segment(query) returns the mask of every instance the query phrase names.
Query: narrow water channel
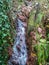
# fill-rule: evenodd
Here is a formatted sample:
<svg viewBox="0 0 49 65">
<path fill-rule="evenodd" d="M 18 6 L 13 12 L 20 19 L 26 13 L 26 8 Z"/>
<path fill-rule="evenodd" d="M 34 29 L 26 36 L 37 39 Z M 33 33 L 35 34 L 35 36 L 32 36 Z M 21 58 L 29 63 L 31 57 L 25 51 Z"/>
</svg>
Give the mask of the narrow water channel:
<svg viewBox="0 0 49 65">
<path fill-rule="evenodd" d="M 27 5 L 23 5 L 21 9 L 21 11 L 18 15 L 17 19 L 16 20 L 16 27 L 17 33 L 16 31 L 17 35 L 15 39 L 15 41 L 13 46 L 13 50 L 12 57 L 11 55 L 9 62 L 8 60 L 8 65 L 26 65 L 28 58 L 28 53 L 27 55 L 28 50 L 27 52 L 26 38 L 26 32 L 27 26 L 29 15 L 30 11 L 31 13 L 32 7 L 28 5 L 26 6 Z"/>
<path fill-rule="evenodd" d="M 19 18 L 16 20 L 17 25 L 16 29 L 17 27 L 17 36 L 14 43 L 13 48 L 13 52 L 11 57 L 9 61 L 8 60 L 8 65 L 26 65 L 28 55 L 27 57 L 27 53 L 26 42 L 26 28 L 25 27 L 26 23 L 22 22 Z"/>
</svg>

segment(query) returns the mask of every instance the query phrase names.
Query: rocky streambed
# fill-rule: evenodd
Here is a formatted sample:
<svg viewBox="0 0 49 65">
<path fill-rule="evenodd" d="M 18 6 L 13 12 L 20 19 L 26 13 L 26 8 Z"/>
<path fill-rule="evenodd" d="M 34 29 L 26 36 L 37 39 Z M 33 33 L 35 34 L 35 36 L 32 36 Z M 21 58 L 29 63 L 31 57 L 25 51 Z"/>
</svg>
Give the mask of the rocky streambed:
<svg viewBox="0 0 49 65">
<path fill-rule="evenodd" d="M 24 5 L 23 5 L 20 12 L 17 14 L 17 17 L 15 22 L 16 24 L 17 35 L 15 39 L 13 47 L 12 54 L 9 60 L 8 61 L 8 65 L 26 65 L 28 57 L 27 51 L 28 52 L 27 50 L 26 41 L 27 30 L 27 26 L 29 15 L 30 11 L 31 13 L 32 7 L 27 5 L 28 6 Z"/>
</svg>

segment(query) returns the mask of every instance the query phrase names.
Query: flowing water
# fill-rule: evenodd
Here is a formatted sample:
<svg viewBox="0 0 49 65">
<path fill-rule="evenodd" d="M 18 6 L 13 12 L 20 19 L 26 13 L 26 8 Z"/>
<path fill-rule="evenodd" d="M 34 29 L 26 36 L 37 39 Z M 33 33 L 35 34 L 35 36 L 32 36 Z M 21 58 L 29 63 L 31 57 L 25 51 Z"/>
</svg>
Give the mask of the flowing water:
<svg viewBox="0 0 49 65">
<path fill-rule="evenodd" d="M 8 65 L 26 65 L 26 62 L 27 62 L 27 48 L 26 48 L 26 28 L 25 28 L 26 23 L 22 22 L 19 18 L 17 19 L 16 23 L 17 23 L 16 29 L 17 28 L 17 36 L 15 40 L 14 45 L 13 45 L 13 52 L 11 57 L 10 60 L 8 61 Z M 14 62 L 14 63 L 13 62 Z M 13 64 L 12 63 L 13 63 Z"/>
</svg>

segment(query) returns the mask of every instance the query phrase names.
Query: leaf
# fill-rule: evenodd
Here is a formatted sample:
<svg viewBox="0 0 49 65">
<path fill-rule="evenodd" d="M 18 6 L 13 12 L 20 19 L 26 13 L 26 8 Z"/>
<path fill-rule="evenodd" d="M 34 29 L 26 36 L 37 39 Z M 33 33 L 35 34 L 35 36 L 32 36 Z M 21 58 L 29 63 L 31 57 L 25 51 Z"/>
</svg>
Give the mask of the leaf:
<svg viewBox="0 0 49 65">
<path fill-rule="evenodd" d="M 34 57 L 37 55 L 35 53 L 31 53 L 31 56 Z"/>
<path fill-rule="evenodd" d="M 46 25 L 47 28 L 49 28 L 49 25 Z"/>
<path fill-rule="evenodd" d="M 48 33 L 48 37 L 49 39 L 49 35 Z"/>
<path fill-rule="evenodd" d="M 8 40 L 3 40 L 3 43 L 6 43 L 7 41 Z"/>
<path fill-rule="evenodd" d="M 40 12 L 37 16 L 37 18 L 36 22 L 39 23 L 42 21 L 43 14 L 41 13 Z"/>
<path fill-rule="evenodd" d="M 49 44 L 49 41 L 47 41 L 47 44 Z"/>
<path fill-rule="evenodd" d="M 3 36 L 4 37 L 8 35 L 4 33 Z"/>
<path fill-rule="evenodd" d="M 45 43 L 46 43 L 46 39 L 40 39 L 40 42 Z"/>
<path fill-rule="evenodd" d="M 3 32 L 5 29 L 3 26 L 2 28 Z"/>
<path fill-rule="evenodd" d="M 5 27 L 8 28 L 11 26 L 9 24 L 5 24 Z"/>
</svg>

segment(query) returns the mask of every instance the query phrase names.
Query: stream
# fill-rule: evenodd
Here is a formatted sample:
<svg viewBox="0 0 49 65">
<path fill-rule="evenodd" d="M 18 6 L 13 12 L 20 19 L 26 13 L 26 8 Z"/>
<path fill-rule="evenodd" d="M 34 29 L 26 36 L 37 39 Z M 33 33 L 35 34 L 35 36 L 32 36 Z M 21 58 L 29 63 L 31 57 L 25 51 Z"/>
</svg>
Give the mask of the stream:
<svg viewBox="0 0 49 65">
<path fill-rule="evenodd" d="M 29 15 L 32 9 L 32 7 L 28 5 L 23 5 L 21 9 L 20 13 L 17 14 L 17 18 L 15 22 L 16 24 L 16 34 L 17 32 L 16 36 L 17 35 L 14 42 L 13 48 L 12 52 L 13 51 L 12 55 L 11 56 L 9 61 L 8 59 L 8 65 L 26 65 L 28 60 L 28 53 L 27 55 L 28 52 L 26 42 L 26 37 L 27 31 L 26 33 L 27 29 L 26 31 L 27 27 L 27 25 L 29 17 Z M 27 3 L 26 1 L 26 4 L 31 3 L 29 2 Z"/>
<path fill-rule="evenodd" d="M 17 36 L 14 43 L 13 47 L 13 51 L 12 56 L 11 55 L 9 62 L 8 60 L 8 65 L 26 65 L 28 55 L 27 54 L 26 39 L 26 28 L 25 27 L 26 23 L 22 22 L 19 18 L 16 20 L 17 26 L 16 25 L 17 31 Z"/>
</svg>

